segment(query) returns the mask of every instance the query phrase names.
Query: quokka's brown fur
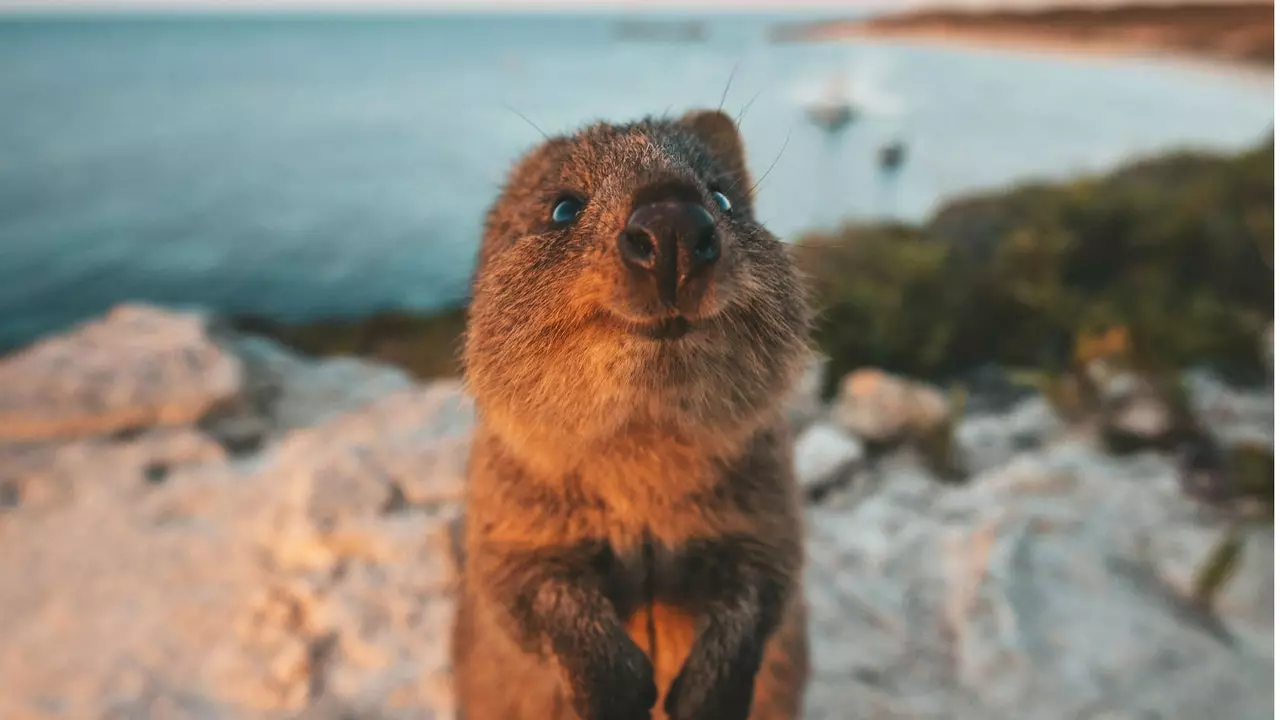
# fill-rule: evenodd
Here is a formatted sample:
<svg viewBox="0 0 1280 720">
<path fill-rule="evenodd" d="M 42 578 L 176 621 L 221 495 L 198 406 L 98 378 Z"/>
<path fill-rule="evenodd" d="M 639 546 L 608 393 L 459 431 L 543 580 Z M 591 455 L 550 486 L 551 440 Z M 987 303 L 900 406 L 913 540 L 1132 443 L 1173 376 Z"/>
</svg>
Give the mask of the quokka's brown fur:
<svg viewBox="0 0 1280 720">
<path fill-rule="evenodd" d="M 472 293 L 464 358 L 467 384 L 476 399 L 479 421 L 471 452 L 463 535 L 463 585 L 452 647 L 459 709 L 464 720 L 648 720 L 790 720 L 799 717 L 808 670 L 800 509 L 792 471 L 792 445 L 781 405 L 806 359 L 809 311 L 785 247 L 754 219 L 750 176 L 737 126 L 720 111 L 697 111 L 676 119 L 649 119 L 627 124 L 597 124 L 538 146 L 518 162 L 488 216 Z M 679 309 L 687 333 L 654 334 L 670 316 L 652 317 L 638 298 L 644 291 L 619 260 L 618 238 L 640 196 L 665 189 L 710 212 L 721 249 L 701 295 Z M 578 198 L 581 210 L 569 223 L 553 221 L 553 209 L 564 196 Z"/>
</svg>

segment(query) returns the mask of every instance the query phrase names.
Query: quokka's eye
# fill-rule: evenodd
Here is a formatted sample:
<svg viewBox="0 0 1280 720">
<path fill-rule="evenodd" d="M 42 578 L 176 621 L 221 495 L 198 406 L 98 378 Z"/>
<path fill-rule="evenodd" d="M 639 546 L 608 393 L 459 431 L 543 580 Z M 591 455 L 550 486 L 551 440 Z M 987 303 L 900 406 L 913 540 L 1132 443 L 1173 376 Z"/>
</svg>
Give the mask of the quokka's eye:
<svg viewBox="0 0 1280 720">
<path fill-rule="evenodd" d="M 580 214 L 585 204 L 582 199 L 572 196 L 567 195 L 559 198 L 556 202 L 552 209 L 551 218 L 554 223 L 561 225 L 569 224 Z"/>
<path fill-rule="evenodd" d="M 719 191 L 713 191 L 712 196 L 717 205 L 722 211 L 727 213 L 732 210 L 732 204 L 725 194 Z"/>
</svg>

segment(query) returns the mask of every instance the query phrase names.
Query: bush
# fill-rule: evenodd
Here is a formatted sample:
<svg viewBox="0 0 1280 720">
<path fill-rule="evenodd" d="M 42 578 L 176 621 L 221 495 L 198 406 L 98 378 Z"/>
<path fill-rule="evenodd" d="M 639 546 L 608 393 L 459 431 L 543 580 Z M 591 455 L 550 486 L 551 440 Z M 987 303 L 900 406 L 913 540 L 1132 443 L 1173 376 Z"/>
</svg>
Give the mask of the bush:
<svg viewBox="0 0 1280 720">
<path fill-rule="evenodd" d="M 364 318 L 320 320 L 304 324 L 290 325 L 259 317 L 246 316 L 234 318 L 232 324 L 238 331 L 270 337 L 302 353 L 315 356 L 352 355 L 365 357 L 401 367 L 419 380 L 453 377 L 461 375 L 461 339 L 465 327 L 466 309 L 460 306 L 433 313 L 419 315 L 409 311 L 384 311 Z"/>
<path fill-rule="evenodd" d="M 811 281 L 819 314 L 816 341 L 832 359 L 832 378 L 864 364 L 929 378 L 951 378 L 983 364 L 1060 371 L 1072 364 L 1077 338 L 1121 327 L 1145 365 L 1169 368 L 1206 363 L 1235 378 L 1260 378 L 1259 335 L 1273 316 L 1273 144 L 1270 140 L 1252 151 L 1228 158 L 1186 153 L 1135 163 L 1110 175 L 1056 185 L 1032 184 L 1001 194 L 961 200 L 943 209 L 924 227 L 849 225 L 835 232 L 801 237 L 795 255 Z"/>
</svg>

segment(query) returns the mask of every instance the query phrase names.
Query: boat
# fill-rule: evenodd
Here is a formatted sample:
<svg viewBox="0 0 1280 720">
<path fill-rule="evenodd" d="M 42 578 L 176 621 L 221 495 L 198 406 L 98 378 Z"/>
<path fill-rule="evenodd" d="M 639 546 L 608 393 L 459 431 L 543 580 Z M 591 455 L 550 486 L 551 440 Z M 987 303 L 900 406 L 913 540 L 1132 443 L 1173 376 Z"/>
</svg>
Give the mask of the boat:
<svg viewBox="0 0 1280 720">
<path fill-rule="evenodd" d="M 906 150 L 906 146 L 904 142 L 895 140 L 881 147 L 879 151 L 879 163 L 880 167 L 883 171 L 890 172 L 895 171 L 900 168 L 905 160 Z"/>
<path fill-rule="evenodd" d="M 619 21 L 615 26 L 615 38 L 626 41 L 657 42 L 701 42 L 707 39 L 706 23 L 698 20 L 669 21 L 628 19 Z"/>
<path fill-rule="evenodd" d="M 828 133 L 834 135 L 840 133 L 860 117 L 862 111 L 849 96 L 844 75 L 839 73 L 832 77 L 827 93 L 822 97 L 808 104 L 805 109 L 810 121 Z"/>
</svg>

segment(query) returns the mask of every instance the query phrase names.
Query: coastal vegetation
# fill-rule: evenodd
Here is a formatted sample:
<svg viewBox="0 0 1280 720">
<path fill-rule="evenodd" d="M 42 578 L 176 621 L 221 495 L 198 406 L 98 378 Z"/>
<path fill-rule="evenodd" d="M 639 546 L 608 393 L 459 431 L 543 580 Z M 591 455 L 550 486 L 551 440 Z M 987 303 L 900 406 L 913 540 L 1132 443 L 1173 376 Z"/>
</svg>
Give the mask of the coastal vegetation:
<svg viewBox="0 0 1280 720">
<path fill-rule="evenodd" d="M 1036 183 L 954 201 L 922 226 L 851 226 L 798 238 L 797 257 L 809 275 L 820 314 L 815 331 L 818 343 L 833 361 L 832 376 L 866 364 L 925 378 L 954 377 L 982 364 L 1063 371 L 1075 361 L 1077 340 L 1123 327 L 1142 362 L 1167 368 L 1203 364 L 1239 379 L 1257 378 L 1262 370 L 1258 341 L 1273 315 L 1273 141 L 1229 158 L 1190 152 L 1140 160 L 1104 176 L 1059 183 Z"/>
<path fill-rule="evenodd" d="M 1137 160 L 1108 174 L 1053 183 L 1039 182 L 954 200 L 921 225 L 849 223 L 835 230 L 807 234 L 794 240 L 797 261 L 807 274 L 818 311 L 815 343 L 830 359 L 828 386 L 853 368 L 872 366 L 915 377 L 953 382 L 979 366 L 997 366 L 1010 371 L 1064 371 L 1079 360 L 1079 347 L 1119 327 L 1141 361 L 1151 367 L 1209 366 L 1231 378 L 1247 381 L 1263 375 L 1258 343 L 1273 316 L 1273 141 L 1269 139 L 1248 151 L 1226 157 L 1193 151 Z M 465 322 L 465 308 L 454 307 L 433 315 L 391 310 L 370 317 L 285 325 L 258 318 L 237 318 L 239 328 L 271 336 L 312 355 L 356 354 L 400 365 L 421 379 L 457 375 L 458 341 Z"/>
</svg>

